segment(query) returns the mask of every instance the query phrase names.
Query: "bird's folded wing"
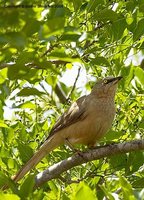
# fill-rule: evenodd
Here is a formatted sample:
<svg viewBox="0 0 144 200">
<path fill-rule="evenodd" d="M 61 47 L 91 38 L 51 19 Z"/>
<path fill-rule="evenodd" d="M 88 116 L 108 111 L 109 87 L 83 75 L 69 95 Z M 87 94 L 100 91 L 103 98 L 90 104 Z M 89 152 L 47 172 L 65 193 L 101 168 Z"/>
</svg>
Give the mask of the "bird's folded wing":
<svg viewBox="0 0 144 200">
<path fill-rule="evenodd" d="M 87 115 L 86 111 L 87 97 L 86 95 L 80 98 L 70 106 L 70 107 L 57 121 L 53 127 L 48 137 L 49 138 L 56 133 L 56 132 L 61 130 L 66 127 L 71 125 L 72 124 L 77 122 L 78 121 L 85 119 Z"/>
</svg>

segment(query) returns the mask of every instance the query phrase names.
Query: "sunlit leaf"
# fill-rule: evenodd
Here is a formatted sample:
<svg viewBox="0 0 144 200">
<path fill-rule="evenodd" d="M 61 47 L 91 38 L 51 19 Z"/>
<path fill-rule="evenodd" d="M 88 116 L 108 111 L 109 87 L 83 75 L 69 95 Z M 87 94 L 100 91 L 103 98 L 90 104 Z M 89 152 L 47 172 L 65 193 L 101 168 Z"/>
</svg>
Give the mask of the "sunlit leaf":
<svg viewBox="0 0 144 200">
<path fill-rule="evenodd" d="M 0 194 L 0 199 L 7 200 L 20 200 L 20 197 L 14 194 Z"/>
<path fill-rule="evenodd" d="M 125 177 L 121 176 L 120 177 L 120 183 L 122 188 L 123 198 L 126 200 L 130 200 L 128 199 L 135 200 L 134 192 L 132 191 L 132 187 L 130 183 L 129 183 Z"/>
<path fill-rule="evenodd" d="M 10 128 L 6 125 L 8 124 L 5 124 L 5 122 L 1 120 L 0 121 L 0 127 L 6 128 Z"/>
<path fill-rule="evenodd" d="M 6 68 L 0 71 L 0 84 L 4 83 L 6 81 L 7 75 L 7 68 Z"/>
<path fill-rule="evenodd" d="M 18 108 L 27 109 L 27 108 L 31 109 L 35 109 L 36 107 L 37 106 L 33 103 L 29 101 L 28 101 L 24 103 L 23 103 L 16 107 Z"/>
<path fill-rule="evenodd" d="M 92 199 L 90 200 L 95 200 L 95 198 L 96 198 L 94 194 L 88 185 L 83 182 L 80 184 L 79 185 L 76 190 L 74 195 L 74 199 L 81 200 L 83 200 L 83 198 Z"/>
<path fill-rule="evenodd" d="M 136 67 L 134 71 L 135 75 L 138 79 L 142 86 L 144 86 L 144 70 L 139 67 Z"/>
</svg>

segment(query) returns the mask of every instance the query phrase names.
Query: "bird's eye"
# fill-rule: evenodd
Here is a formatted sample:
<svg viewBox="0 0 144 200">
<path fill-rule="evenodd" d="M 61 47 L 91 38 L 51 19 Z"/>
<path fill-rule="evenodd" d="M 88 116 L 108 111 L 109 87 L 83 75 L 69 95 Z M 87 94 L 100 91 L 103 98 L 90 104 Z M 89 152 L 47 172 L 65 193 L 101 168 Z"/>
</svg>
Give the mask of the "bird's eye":
<svg viewBox="0 0 144 200">
<path fill-rule="evenodd" d="M 104 84 L 105 84 L 109 81 L 106 80 L 104 80 Z"/>
</svg>

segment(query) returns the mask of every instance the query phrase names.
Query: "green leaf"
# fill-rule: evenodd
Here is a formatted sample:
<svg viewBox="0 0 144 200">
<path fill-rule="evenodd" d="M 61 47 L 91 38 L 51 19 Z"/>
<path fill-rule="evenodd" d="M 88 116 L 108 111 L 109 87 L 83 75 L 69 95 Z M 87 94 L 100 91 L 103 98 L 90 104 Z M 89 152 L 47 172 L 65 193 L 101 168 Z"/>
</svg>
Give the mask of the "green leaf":
<svg viewBox="0 0 144 200">
<path fill-rule="evenodd" d="M 114 40 L 116 40 L 116 41 L 120 39 L 122 37 L 123 33 L 127 26 L 127 25 L 126 21 L 124 17 L 120 17 L 122 18 L 118 18 L 117 20 L 112 23 L 111 27 L 112 33 Z"/>
<path fill-rule="evenodd" d="M 131 184 L 128 182 L 126 178 L 120 175 L 119 174 L 119 179 L 121 187 L 122 187 L 123 199 L 128 200 L 136 200 L 133 192 Z"/>
<path fill-rule="evenodd" d="M 104 22 L 109 21 L 113 21 L 117 20 L 118 16 L 118 14 L 112 10 L 110 9 L 104 9 L 99 12 L 96 12 L 94 15 L 94 19 L 98 21 Z"/>
<path fill-rule="evenodd" d="M 137 78 L 139 82 L 142 86 L 143 88 L 144 84 L 144 70 L 142 68 L 138 67 L 137 66 L 134 70 L 134 73 Z"/>
<path fill-rule="evenodd" d="M 140 3 L 139 6 L 139 11 L 143 13 L 144 11 L 144 2 L 142 1 L 138 2 Z"/>
<path fill-rule="evenodd" d="M 29 69 L 23 64 L 13 64 L 15 65 L 11 65 L 8 69 L 7 75 L 10 80 L 20 79 L 25 75 L 28 73 Z"/>
<path fill-rule="evenodd" d="M 17 141 L 18 145 L 18 149 L 20 153 L 21 157 L 21 158 L 24 163 L 30 159 L 33 154 L 33 152 L 32 148 L 31 148 L 27 145 L 20 143 L 22 142 Z"/>
<path fill-rule="evenodd" d="M 35 67 L 36 65 L 38 68 L 39 69 L 52 69 L 52 63 L 46 60 L 40 59 L 38 59 L 34 58 Z M 35 70 L 37 70 L 36 68 Z"/>
<path fill-rule="evenodd" d="M 3 122 L 5 121 L 0 120 L 0 127 L 6 128 L 10 128 L 7 126 L 8 125 Z"/>
<path fill-rule="evenodd" d="M 9 183 L 10 179 L 4 174 L 2 173 L 4 172 L 0 172 L 0 188 L 7 183 Z"/>
<path fill-rule="evenodd" d="M 25 109 L 29 108 L 30 109 L 35 109 L 36 107 L 37 106 L 33 103 L 29 101 L 28 101 L 24 103 L 23 103 L 18 106 L 16 106 L 16 108 L 20 108 Z"/>
<path fill-rule="evenodd" d="M 33 95 L 40 96 L 46 93 L 40 91 L 35 88 L 32 88 L 27 87 L 23 88 L 19 93 L 18 91 L 17 96 L 28 96 Z"/>
<path fill-rule="evenodd" d="M 77 42 L 81 35 L 79 34 L 69 33 L 71 34 L 63 34 L 60 39 L 60 41 L 72 41 Z"/>
<path fill-rule="evenodd" d="M 57 81 L 57 77 L 52 74 L 52 75 L 47 76 L 46 81 L 47 83 L 53 87 L 55 87 Z"/>
<path fill-rule="evenodd" d="M 20 200 L 20 197 L 14 194 L 2 194 L 1 192 L 0 197 L 0 199 L 3 200 Z"/>
<path fill-rule="evenodd" d="M 139 126 L 140 128 L 144 129 L 144 122 L 142 121 Z"/>
<path fill-rule="evenodd" d="M 35 182 L 34 179 L 35 175 L 29 175 L 28 178 L 27 177 L 22 185 L 21 184 L 19 195 L 20 195 L 22 199 L 26 199 L 29 195 L 30 194 L 32 193 Z"/>
<path fill-rule="evenodd" d="M 65 9 L 64 7 L 58 8 L 59 7 L 54 7 L 50 9 L 49 8 L 48 16 L 47 14 L 47 19 L 46 21 L 41 28 L 40 32 L 39 33 L 40 38 L 44 39 L 48 39 L 51 36 L 59 34 L 63 31 L 65 22 Z"/>
<path fill-rule="evenodd" d="M 78 58 L 73 58 L 69 56 L 61 49 L 57 50 L 55 50 L 47 56 L 51 59 L 55 59 L 63 61 L 70 62 L 70 63 L 73 62 L 71 63 L 76 62 L 81 62 L 79 63 L 83 62 L 77 57 Z"/>
<path fill-rule="evenodd" d="M 82 0 L 76 1 L 78 0 L 72 0 L 75 12 L 76 11 L 80 8 L 80 7 L 82 3 Z"/>
<path fill-rule="evenodd" d="M 51 182 L 50 180 L 48 184 L 50 188 L 56 195 L 58 192 L 58 188 L 54 181 L 52 180 Z"/>
<path fill-rule="evenodd" d="M 18 191 L 16 186 L 14 182 L 8 177 L 4 174 L 2 173 L 4 172 L 0 172 L 0 188 L 4 187 L 2 186 L 7 186 L 7 185 L 12 189 L 13 193 L 18 193 Z"/>
<path fill-rule="evenodd" d="M 45 39 L 53 35 L 54 34 L 60 34 L 64 27 L 65 19 L 61 17 L 62 18 L 57 17 L 59 18 L 56 18 L 48 20 L 47 21 L 41 28 L 40 33 L 39 31 L 40 38 Z"/>
<path fill-rule="evenodd" d="M 143 164 L 144 157 L 144 153 L 142 152 L 131 152 L 127 158 L 127 174 L 130 175 L 128 174 L 132 174 L 137 171 L 138 171 Z"/>
<path fill-rule="evenodd" d="M 119 131 L 120 132 L 111 130 L 105 135 L 106 141 L 110 140 L 114 140 L 120 138 L 121 135 L 122 137 L 122 133 L 123 132 Z"/>
<path fill-rule="evenodd" d="M 24 33 L 20 32 L 8 32 L 10 33 L 6 33 L 0 36 L 0 43 L 5 43 L 3 44 L 7 43 L 12 46 L 14 47 L 21 48 L 25 46 L 26 40 Z"/>
<path fill-rule="evenodd" d="M 124 169 L 127 165 L 127 155 L 125 154 L 121 154 L 123 155 L 112 156 L 110 159 L 110 166 L 113 167 L 113 168 L 119 170 L 117 169 L 121 170 L 119 169 Z"/>
<path fill-rule="evenodd" d="M 104 1 L 102 0 L 90 0 L 86 8 L 87 12 L 91 12 L 95 10 L 99 5 L 104 3 Z"/>
<path fill-rule="evenodd" d="M 30 19 L 28 23 L 25 23 L 27 24 L 23 27 L 23 31 L 27 36 L 28 37 L 29 37 L 34 34 L 39 32 L 41 24 L 41 22 L 39 21 L 34 20 L 36 19 L 31 19 L 31 21 Z"/>
<path fill-rule="evenodd" d="M 115 200 L 115 199 L 112 195 L 110 191 L 105 187 L 102 185 L 100 185 L 100 187 L 105 194 L 106 198 L 107 196 L 109 200 Z"/>
<path fill-rule="evenodd" d="M 134 67 L 132 66 L 125 68 L 122 69 L 122 73 L 124 77 L 125 81 L 124 83 L 125 87 L 125 88 L 129 87 L 130 84 L 134 76 Z M 126 76 L 126 80 L 125 78 Z"/>
<path fill-rule="evenodd" d="M 110 64 L 109 62 L 105 57 L 99 56 L 100 57 L 94 57 L 96 58 L 91 61 L 91 63 L 95 64 L 93 65 L 98 65 L 107 67 L 111 65 Z"/>
<path fill-rule="evenodd" d="M 0 71 L 0 84 L 2 84 L 6 81 L 7 75 L 7 68 L 3 69 Z"/>
<path fill-rule="evenodd" d="M 14 160 L 11 158 L 9 158 L 8 161 L 8 167 L 9 169 L 13 169 L 14 167 Z"/>
<path fill-rule="evenodd" d="M 144 177 L 140 178 L 139 176 L 137 179 L 138 180 L 135 180 L 132 184 L 133 187 L 138 188 L 144 188 Z"/>
<path fill-rule="evenodd" d="M 126 4 L 126 8 L 128 12 L 131 11 L 129 12 L 133 12 L 133 10 L 134 10 L 136 6 L 136 2 L 134 1 L 127 1 Z"/>
<path fill-rule="evenodd" d="M 3 103 L 1 99 L 0 102 L 0 119 L 3 120 L 3 116 L 4 118 L 3 114 L 4 114 Z M 2 121 L 2 122 L 3 122 L 4 121 Z"/>
<path fill-rule="evenodd" d="M 74 199 L 81 200 L 86 199 L 95 200 L 96 199 L 96 195 L 95 197 L 94 193 L 86 183 L 82 182 L 81 182 L 76 189 L 74 196 L 73 200 Z"/>
<path fill-rule="evenodd" d="M 133 38 L 134 42 L 140 38 L 144 33 L 144 25 L 143 27 L 144 22 L 144 18 L 142 18 L 138 23 L 136 28 L 135 29 L 134 33 L 133 34 Z"/>
<path fill-rule="evenodd" d="M 18 10 L 14 9 L 8 9 L 4 11 L 2 10 L 2 6 L 1 9 L 2 13 L 1 11 L 0 25 L 1 29 L 9 27 L 13 28 L 11 27 L 18 25 L 20 22 L 20 16 Z M 2 5 L 2 2 L 1 3 Z"/>
</svg>

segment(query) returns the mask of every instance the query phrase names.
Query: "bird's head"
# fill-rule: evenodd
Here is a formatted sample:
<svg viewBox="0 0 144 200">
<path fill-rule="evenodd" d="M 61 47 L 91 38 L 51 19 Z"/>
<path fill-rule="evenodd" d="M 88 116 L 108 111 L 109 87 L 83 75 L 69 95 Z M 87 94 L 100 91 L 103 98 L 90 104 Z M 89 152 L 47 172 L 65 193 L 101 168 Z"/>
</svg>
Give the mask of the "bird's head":
<svg viewBox="0 0 144 200">
<path fill-rule="evenodd" d="M 93 88 L 91 93 L 94 94 L 95 94 L 99 97 L 103 97 L 108 96 L 114 97 L 115 95 L 115 93 L 117 88 L 118 82 L 123 78 L 120 76 L 118 77 L 107 77 L 103 79 L 99 80 L 98 80 Z"/>
</svg>

